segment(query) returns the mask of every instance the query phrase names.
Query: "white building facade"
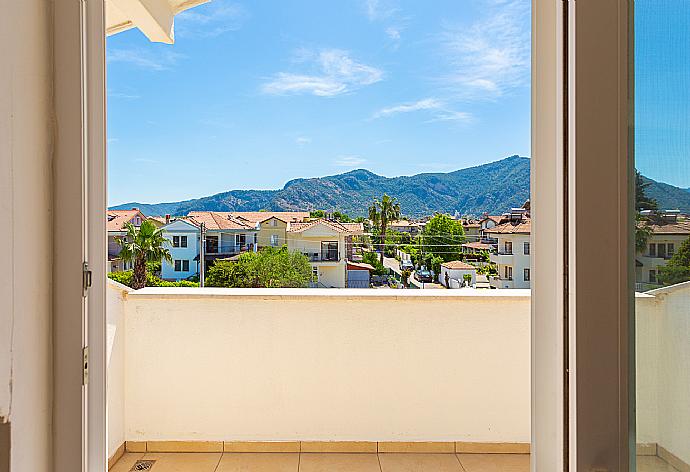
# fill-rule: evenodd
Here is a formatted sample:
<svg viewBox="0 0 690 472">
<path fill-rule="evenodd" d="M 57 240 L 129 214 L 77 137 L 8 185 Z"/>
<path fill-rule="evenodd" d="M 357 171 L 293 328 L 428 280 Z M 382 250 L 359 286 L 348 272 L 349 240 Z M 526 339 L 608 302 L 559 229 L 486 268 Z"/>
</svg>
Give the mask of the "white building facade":
<svg viewBox="0 0 690 472">
<path fill-rule="evenodd" d="M 491 285 L 496 288 L 507 289 L 524 289 L 531 288 L 531 276 L 530 255 L 531 251 L 530 240 L 531 223 L 529 218 L 521 218 L 520 220 L 503 223 L 487 230 L 486 233 L 498 240 L 498 252 L 490 255 L 490 261 L 497 265 L 498 275 L 491 278 Z"/>
</svg>

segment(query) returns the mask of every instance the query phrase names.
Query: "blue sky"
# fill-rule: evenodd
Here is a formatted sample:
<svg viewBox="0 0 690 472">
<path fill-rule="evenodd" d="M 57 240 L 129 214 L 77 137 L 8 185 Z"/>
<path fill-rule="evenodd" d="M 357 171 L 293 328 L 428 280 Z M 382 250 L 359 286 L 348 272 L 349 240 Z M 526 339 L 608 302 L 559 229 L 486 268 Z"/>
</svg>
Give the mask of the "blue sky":
<svg viewBox="0 0 690 472">
<path fill-rule="evenodd" d="M 645 0 L 635 2 L 635 66 L 636 98 L 635 102 L 636 166 L 643 174 L 655 179 L 685 188 L 690 187 L 690 3 L 686 0 Z"/>
<path fill-rule="evenodd" d="M 232 189 L 278 189 L 291 178 L 330 175 L 361 167 L 386 176 L 453 170 L 496 160 L 514 154 L 530 156 L 530 16 L 528 0 L 436 0 L 433 5 L 415 0 L 274 1 L 268 2 L 217 0 L 179 15 L 175 24 L 176 44 L 152 44 L 136 29 L 108 38 L 108 113 L 109 203 L 172 201 L 208 195 Z"/>
</svg>

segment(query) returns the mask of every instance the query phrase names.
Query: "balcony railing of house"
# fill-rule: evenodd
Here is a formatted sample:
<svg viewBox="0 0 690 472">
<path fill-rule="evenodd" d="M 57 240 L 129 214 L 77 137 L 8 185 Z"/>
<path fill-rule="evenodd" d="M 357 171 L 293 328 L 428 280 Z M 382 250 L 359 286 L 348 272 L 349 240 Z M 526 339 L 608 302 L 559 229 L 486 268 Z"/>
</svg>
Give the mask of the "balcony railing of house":
<svg viewBox="0 0 690 472">
<path fill-rule="evenodd" d="M 298 248 L 294 250 L 303 254 L 308 258 L 310 262 L 339 262 L 341 259 L 340 251 L 336 250 L 322 250 L 306 248 Z"/>
<path fill-rule="evenodd" d="M 208 255 L 233 255 L 248 251 L 253 250 L 253 245 L 249 244 L 231 244 L 209 245 L 207 244 L 205 254 Z"/>
</svg>

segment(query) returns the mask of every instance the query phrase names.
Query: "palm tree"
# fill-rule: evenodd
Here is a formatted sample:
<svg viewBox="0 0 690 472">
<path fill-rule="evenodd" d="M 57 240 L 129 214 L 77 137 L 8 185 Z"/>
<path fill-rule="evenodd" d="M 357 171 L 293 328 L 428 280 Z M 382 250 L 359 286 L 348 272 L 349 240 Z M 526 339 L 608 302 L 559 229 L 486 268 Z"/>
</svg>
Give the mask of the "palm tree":
<svg viewBox="0 0 690 472">
<path fill-rule="evenodd" d="M 375 200 L 368 209 L 369 213 L 369 219 L 371 220 L 374 227 L 379 229 L 381 248 L 380 262 L 383 264 L 385 243 L 387 228 L 388 224 L 392 221 L 400 219 L 400 205 L 395 198 L 393 198 L 384 193 L 381 201 Z"/>
<path fill-rule="evenodd" d="M 126 236 L 117 238 L 116 241 L 122 247 L 119 257 L 124 261 L 133 263 L 133 269 L 132 288 L 136 289 L 145 288 L 147 279 L 146 272 L 146 263 L 164 260 L 172 264 L 172 258 L 168 249 L 164 247 L 168 242 L 163 236 L 162 230 L 158 228 L 149 220 L 145 220 L 138 229 L 132 223 L 126 223 L 125 228 L 127 232 Z"/>
</svg>

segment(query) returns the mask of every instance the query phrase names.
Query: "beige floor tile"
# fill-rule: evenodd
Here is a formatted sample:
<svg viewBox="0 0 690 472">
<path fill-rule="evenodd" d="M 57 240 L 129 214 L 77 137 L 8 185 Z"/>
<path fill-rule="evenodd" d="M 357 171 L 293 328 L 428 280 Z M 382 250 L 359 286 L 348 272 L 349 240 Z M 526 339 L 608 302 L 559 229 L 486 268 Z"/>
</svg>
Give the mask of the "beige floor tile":
<svg viewBox="0 0 690 472">
<path fill-rule="evenodd" d="M 299 453 L 224 453 L 216 472 L 298 472 L 299 457 Z"/>
<path fill-rule="evenodd" d="M 530 472 L 530 455 L 526 454 L 458 454 L 459 459 L 466 472 Z"/>
<path fill-rule="evenodd" d="M 654 456 L 637 456 L 637 472 L 677 472 L 677 469 L 676 469 L 662 459 L 658 457 Z"/>
<path fill-rule="evenodd" d="M 152 469 L 153 472 L 214 472 L 221 458 L 222 453 L 147 453 L 144 457 L 145 460 L 157 460 Z"/>
<path fill-rule="evenodd" d="M 379 462 L 376 454 L 356 453 L 349 454 L 343 453 L 302 453 L 300 456 L 300 463 L 299 472 L 380 472 Z"/>
<path fill-rule="evenodd" d="M 121 458 L 116 462 L 109 472 L 128 472 L 137 460 L 142 459 L 145 453 L 133 453 L 125 452 Z"/>
<path fill-rule="evenodd" d="M 403 453 L 381 453 L 379 457 L 382 472 L 463 472 L 457 457 L 453 454 L 425 454 Z"/>
</svg>

